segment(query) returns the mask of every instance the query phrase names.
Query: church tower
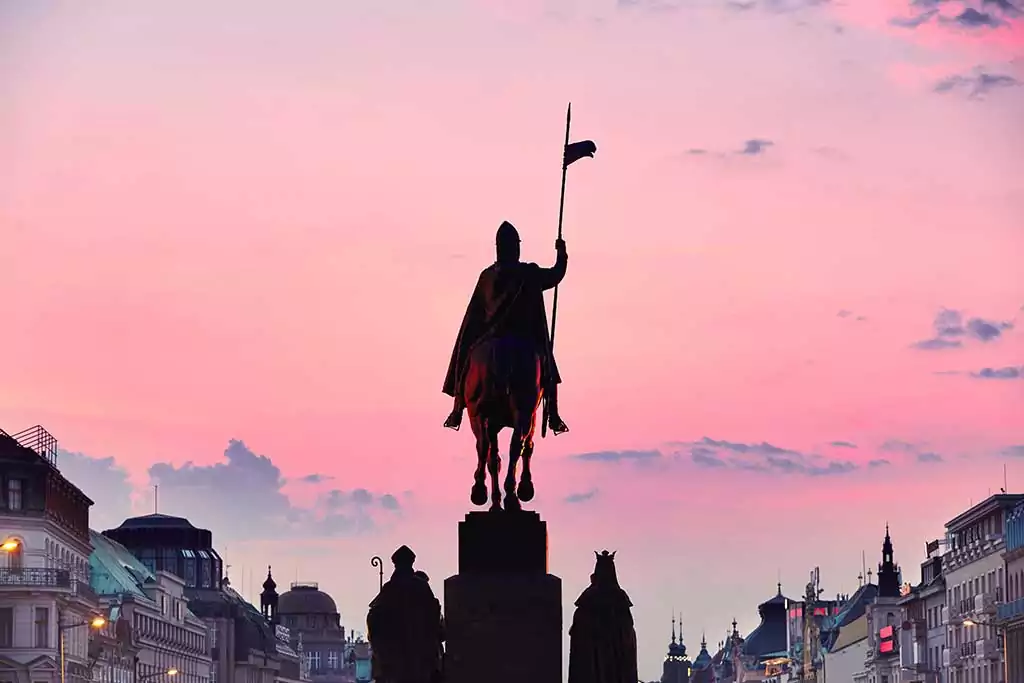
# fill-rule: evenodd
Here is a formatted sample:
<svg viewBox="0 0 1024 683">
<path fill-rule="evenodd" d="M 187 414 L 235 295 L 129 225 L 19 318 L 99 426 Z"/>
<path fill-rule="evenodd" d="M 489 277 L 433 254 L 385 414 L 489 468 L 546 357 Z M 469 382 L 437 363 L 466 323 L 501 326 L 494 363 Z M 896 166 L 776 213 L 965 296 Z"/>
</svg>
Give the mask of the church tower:
<svg viewBox="0 0 1024 683">
<path fill-rule="evenodd" d="M 666 657 L 663 664 L 663 674 L 660 683 L 689 683 L 691 666 L 687 657 L 686 648 L 682 641 L 681 626 L 680 618 L 680 636 L 678 642 L 676 636 L 676 619 L 673 614 L 671 640 Z"/>
<path fill-rule="evenodd" d="M 900 591 L 900 571 L 893 558 L 893 547 L 889 532 L 888 524 L 886 524 L 886 531 L 882 549 L 882 561 L 878 566 L 878 597 L 898 598 Z"/>
<path fill-rule="evenodd" d="M 268 571 L 267 578 L 263 584 L 263 590 L 260 596 L 261 612 L 264 618 L 270 623 L 276 625 L 278 620 L 278 594 L 276 590 L 277 585 L 272 576 L 271 566 L 268 566 Z"/>
</svg>

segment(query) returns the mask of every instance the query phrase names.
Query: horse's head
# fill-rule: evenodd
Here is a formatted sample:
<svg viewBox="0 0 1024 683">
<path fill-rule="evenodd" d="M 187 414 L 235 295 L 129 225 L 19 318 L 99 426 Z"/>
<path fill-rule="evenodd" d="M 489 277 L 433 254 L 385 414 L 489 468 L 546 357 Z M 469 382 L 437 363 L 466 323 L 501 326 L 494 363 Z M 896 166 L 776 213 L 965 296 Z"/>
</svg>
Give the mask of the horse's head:
<svg viewBox="0 0 1024 683">
<path fill-rule="evenodd" d="M 601 553 L 595 552 L 596 563 L 593 578 L 595 584 L 606 586 L 618 586 L 617 576 L 614 563 L 615 553 L 606 550 Z"/>
</svg>

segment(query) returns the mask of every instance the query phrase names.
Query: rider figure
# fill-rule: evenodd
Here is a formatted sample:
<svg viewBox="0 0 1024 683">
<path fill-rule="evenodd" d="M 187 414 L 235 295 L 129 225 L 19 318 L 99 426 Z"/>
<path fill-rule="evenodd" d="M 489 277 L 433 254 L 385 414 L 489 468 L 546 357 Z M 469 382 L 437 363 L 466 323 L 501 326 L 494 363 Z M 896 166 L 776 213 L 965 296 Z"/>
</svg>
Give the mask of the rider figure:
<svg viewBox="0 0 1024 683">
<path fill-rule="evenodd" d="M 543 389 L 548 408 L 549 425 L 555 436 L 569 430 L 560 416 L 557 401 L 557 386 L 561 381 L 553 356 L 542 292 L 555 287 L 564 277 L 567 269 L 567 255 L 565 241 L 556 240 L 556 264 L 551 268 L 543 268 L 534 263 L 520 262 L 520 237 L 514 226 L 506 221 L 501 224 L 496 235 L 496 262 L 482 272 L 466 313 L 452 356 L 443 392 L 454 397 L 453 410 L 444 423 L 445 427 L 458 430 L 465 406 L 462 394 L 463 381 L 471 348 L 484 338 L 510 333 L 533 340 L 542 359 Z"/>
</svg>

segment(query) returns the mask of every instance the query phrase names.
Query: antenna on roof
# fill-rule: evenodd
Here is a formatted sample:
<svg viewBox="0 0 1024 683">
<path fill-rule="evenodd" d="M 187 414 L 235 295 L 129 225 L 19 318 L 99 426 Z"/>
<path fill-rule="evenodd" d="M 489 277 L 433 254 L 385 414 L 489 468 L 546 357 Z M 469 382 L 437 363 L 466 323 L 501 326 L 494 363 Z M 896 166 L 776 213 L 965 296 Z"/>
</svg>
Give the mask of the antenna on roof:
<svg viewBox="0 0 1024 683">
<path fill-rule="evenodd" d="M 1008 490 L 1007 475 L 1007 467 L 1005 461 L 1003 464 L 1003 473 L 1004 485 L 1001 492 L 1005 494 Z"/>
<path fill-rule="evenodd" d="M 158 491 L 159 487 L 158 485 L 154 485 L 154 514 L 158 514 Z"/>
</svg>

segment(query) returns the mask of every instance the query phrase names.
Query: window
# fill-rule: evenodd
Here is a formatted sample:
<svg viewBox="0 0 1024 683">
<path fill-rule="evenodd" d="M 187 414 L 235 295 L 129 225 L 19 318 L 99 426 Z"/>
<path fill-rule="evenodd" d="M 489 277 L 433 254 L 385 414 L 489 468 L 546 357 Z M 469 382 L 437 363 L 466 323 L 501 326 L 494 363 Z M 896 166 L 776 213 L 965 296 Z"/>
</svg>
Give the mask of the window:
<svg viewBox="0 0 1024 683">
<path fill-rule="evenodd" d="M 315 651 L 308 654 L 310 665 L 311 670 L 320 670 L 321 659 L 319 651 Z"/>
<path fill-rule="evenodd" d="M 0 608 L 0 648 L 9 648 L 13 646 L 14 609 L 11 607 Z"/>
<path fill-rule="evenodd" d="M 211 667 L 209 678 L 209 683 L 217 683 L 217 673 L 215 665 L 214 667 Z"/>
<path fill-rule="evenodd" d="M 8 558 L 8 568 L 15 571 L 21 570 L 23 566 L 23 554 L 24 548 L 23 543 L 19 540 L 16 547 L 12 550 L 7 552 Z"/>
<path fill-rule="evenodd" d="M 49 647 L 49 635 L 50 629 L 49 612 L 49 608 L 42 607 L 35 610 L 35 647 L 40 648 L 44 648 Z"/>
<path fill-rule="evenodd" d="M 327 660 L 329 669 L 334 669 L 338 668 L 338 655 L 337 651 L 332 650 L 329 651 Z"/>
<path fill-rule="evenodd" d="M 9 479 L 7 489 L 7 501 L 8 509 L 12 511 L 20 511 L 23 507 L 23 496 L 22 481 L 18 479 Z"/>
</svg>

